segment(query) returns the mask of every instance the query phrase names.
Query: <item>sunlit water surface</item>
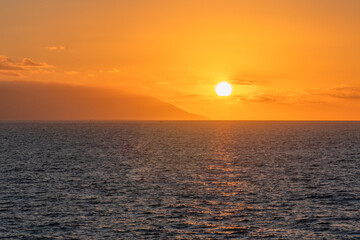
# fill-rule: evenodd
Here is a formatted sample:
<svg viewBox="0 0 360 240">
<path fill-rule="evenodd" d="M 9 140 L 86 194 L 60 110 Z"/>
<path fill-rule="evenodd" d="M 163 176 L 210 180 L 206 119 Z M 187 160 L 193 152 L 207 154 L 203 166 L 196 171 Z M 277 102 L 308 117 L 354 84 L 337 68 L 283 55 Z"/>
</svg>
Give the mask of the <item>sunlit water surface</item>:
<svg viewBox="0 0 360 240">
<path fill-rule="evenodd" d="M 192 239 L 263 239 L 360 239 L 360 122 L 175 122 L 66 122 L 0 123 L 0 238 L 23 239 Z"/>
</svg>

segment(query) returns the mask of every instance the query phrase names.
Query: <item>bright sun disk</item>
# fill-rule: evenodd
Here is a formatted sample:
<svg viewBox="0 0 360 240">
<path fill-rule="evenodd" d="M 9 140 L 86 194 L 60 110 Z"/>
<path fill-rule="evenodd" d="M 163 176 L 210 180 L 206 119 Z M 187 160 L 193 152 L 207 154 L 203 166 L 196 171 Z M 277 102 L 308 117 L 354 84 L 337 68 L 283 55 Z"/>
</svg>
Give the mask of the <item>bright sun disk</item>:
<svg viewBox="0 0 360 240">
<path fill-rule="evenodd" d="M 225 82 L 220 82 L 220 83 L 216 85 L 215 90 L 218 96 L 228 96 L 230 95 L 232 91 L 232 87 L 228 82 L 224 81 Z"/>
</svg>

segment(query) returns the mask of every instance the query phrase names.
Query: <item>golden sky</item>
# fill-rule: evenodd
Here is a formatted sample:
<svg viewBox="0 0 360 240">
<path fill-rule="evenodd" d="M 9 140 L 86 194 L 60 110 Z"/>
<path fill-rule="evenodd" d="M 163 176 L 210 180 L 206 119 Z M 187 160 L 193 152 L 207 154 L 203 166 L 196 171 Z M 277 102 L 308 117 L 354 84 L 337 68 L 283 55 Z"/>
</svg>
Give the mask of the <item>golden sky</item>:
<svg viewBox="0 0 360 240">
<path fill-rule="evenodd" d="M 41 0 L 0 0 L 0 81 L 38 81 L 50 83 L 65 83 L 98 87 L 109 87 L 123 91 L 146 94 L 172 104 L 187 111 L 216 119 L 265 120 L 360 120 L 360 0 L 254 0 L 250 1 L 234 0 L 183 0 L 179 1 L 137 0 L 126 1 L 114 0 L 55 0 L 51 1 Z M 218 97 L 213 89 L 221 81 L 232 83 L 233 91 L 229 97 Z"/>
</svg>

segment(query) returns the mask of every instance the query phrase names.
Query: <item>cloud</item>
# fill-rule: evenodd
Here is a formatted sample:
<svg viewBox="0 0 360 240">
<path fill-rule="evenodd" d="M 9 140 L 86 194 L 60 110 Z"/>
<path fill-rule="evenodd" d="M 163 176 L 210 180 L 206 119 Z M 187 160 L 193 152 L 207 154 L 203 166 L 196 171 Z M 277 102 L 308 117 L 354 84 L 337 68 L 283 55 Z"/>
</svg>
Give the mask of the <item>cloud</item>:
<svg viewBox="0 0 360 240">
<path fill-rule="evenodd" d="M 109 73 L 115 73 L 119 72 L 119 69 L 115 68 L 112 69 L 107 71 Z"/>
<path fill-rule="evenodd" d="M 262 103 L 266 103 L 281 102 L 281 98 L 282 97 L 268 94 L 259 94 L 257 95 L 250 96 L 242 95 L 237 95 L 235 96 L 237 100 L 237 101 L 244 102 Z"/>
<path fill-rule="evenodd" d="M 15 72 L 3 71 L 0 70 L 0 74 L 3 75 L 17 77 L 23 76 L 20 74 Z"/>
<path fill-rule="evenodd" d="M 335 87 L 330 89 L 326 92 L 325 92 L 320 95 L 324 95 L 335 98 L 348 99 L 359 99 L 360 101 L 360 88 L 347 86 L 341 86 L 339 87 Z"/>
<path fill-rule="evenodd" d="M 63 46 L 49 46 L 47 47 L 44 48 L 51 51 L 61 51 L 65 49 L 65 47 Z"/>
<path fill-rule="evenodd" d="M 254 93 L 247 95 L 234 95 L 235 99 L 240 102 L 257 103 L 269 103 L 292 104 L 319 104 L 330 103 L 333 101 L 330 99 L 356 100 L 360 100 L 360 87 L 352 86 L 347 86 L 344 85 L 340 86 L 327 89 L 316 89 L 300 90 L 290 91 L 286 93 L 280 93 L 262 92 Z"/>
<path fill-rule="evenodd" d="M 24 69 L 20 66 L 15 66 L 17 65 L 13 63 L 8 57 L 4 56 L 0 56 L 0 71 L 5 70 L 20 70 Z"/>
<path fill-rule="evenodd" d="M 39 67 L 45 67 L 48 65 L 44 63 L 37 63 L 31 60 L 32 59 L 24 58 L 22 61 L 23 66 Z"/>
<path fill-rule="evenodd" d="M 121 71 L 119 69 L 115 68 L 107 70 L 100 70 L 97 72 L 102 73 L 118 73 Z"/>
<path fill-rule="evenodd" d="M 46 63 L 42 63 L 36 62 L 28 58 L 24 58 L 20 61 L 14 61 L 9 58 L 5 56 L 0 56 L 0 74 L 10 76 L 16 76 L 14 77 L 22 76 L 22 73 L 27 72 L 48 72 L 52 66 Z"/>
<path fill-rule="evenodd" d="M 251 80 L 239 79 L 234 79 L 230 80 L 230 83 L 236 85 L 256 85 L 256 82 Z"/>
</svg>

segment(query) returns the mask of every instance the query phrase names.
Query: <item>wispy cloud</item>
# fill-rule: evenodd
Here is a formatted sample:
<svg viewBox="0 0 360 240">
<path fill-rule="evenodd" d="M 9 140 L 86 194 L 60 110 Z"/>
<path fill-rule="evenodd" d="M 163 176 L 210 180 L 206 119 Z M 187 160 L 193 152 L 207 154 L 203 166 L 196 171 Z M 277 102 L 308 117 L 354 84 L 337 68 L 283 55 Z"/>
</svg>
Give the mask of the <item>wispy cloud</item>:
<svg viewBox="0 0 360 240">
<path fill-rule="evenodd" d="M 97 72 L 102 73 L 119 73 L 120 71 L 120 70 L 116 68 L 111 68 L 113 69 L 105 70 L 100 70 Z"/>
<path fill-rule="evenodd" d="M 335 98 L 348 99 L 359 99 L 360 101 L 360 88 L 358 87 L 345 86 L 341 86 L 339 87 L 335 87 L 330 89 L 320 94 L 323 95 L 324 95 Z"/>
<path fill-rule="evenodd" d="M 61 51 L 65 49 L 65 47 L 63 46 L 48 46 L 44 48 L 51 51 Z"/>
<path fill-rule="evenodd" d="M 343 100 L 360 100 L 360 87 L 354 86 L 348 86 L 343 85 L 339 86 L 326 89 L 311 89 L 297 90 L 291 91 L 284 93 L 265 92 L 261 92 L 253 93 L 245 95 L 238 95 L 234 96 L 236 100 L 240 102 L 257 103 L 269 103 L 292 104 L 308 104 L 331 103 L 334 99 Z"/>
<path fill-rule="evenodd" d="M 255 81 L 243 79 L 234 79 L 230 80 L 230 83 L 236 85 L 256 85 L 257 83 Z"/>
<path fill-rule="evenodd" d="M 109 73 L 115 73 L 119 72 L 119 69 L 115 68 L 112 69 L 107 71 Z"/>
<path fill-rule="evenodd" d="M 282 97 L 268 94 L 258 94 L 256 95 L 251 95 L 253 96 L 245 95 L 237 95 L 234 97 L 238 100 L 236 101 L 244 102 L 263 103 L 269 103 L 280 102 L 282 101 Z"/>
<path fill-rule="evenodd" d="M 22 73 L 27 72 L 49 72 L 52 67 L 52 66 L 46 63 L 36 62 L 28 58 L 24 58 L 20 61 L 14 61 L 9 58 L 5 56 L 0 56 L 0 74 L 10 76 L 19 77 L 17 76 L 22 76 Z"/>
<path fill-rule="evenodd" d="M 8 71 L 4 71 L 0 70 L 0 74 L 3 75 L 15 77 L 19 77 L 23 75 L 20 74 L 15 72 Z"/>
</svg>

